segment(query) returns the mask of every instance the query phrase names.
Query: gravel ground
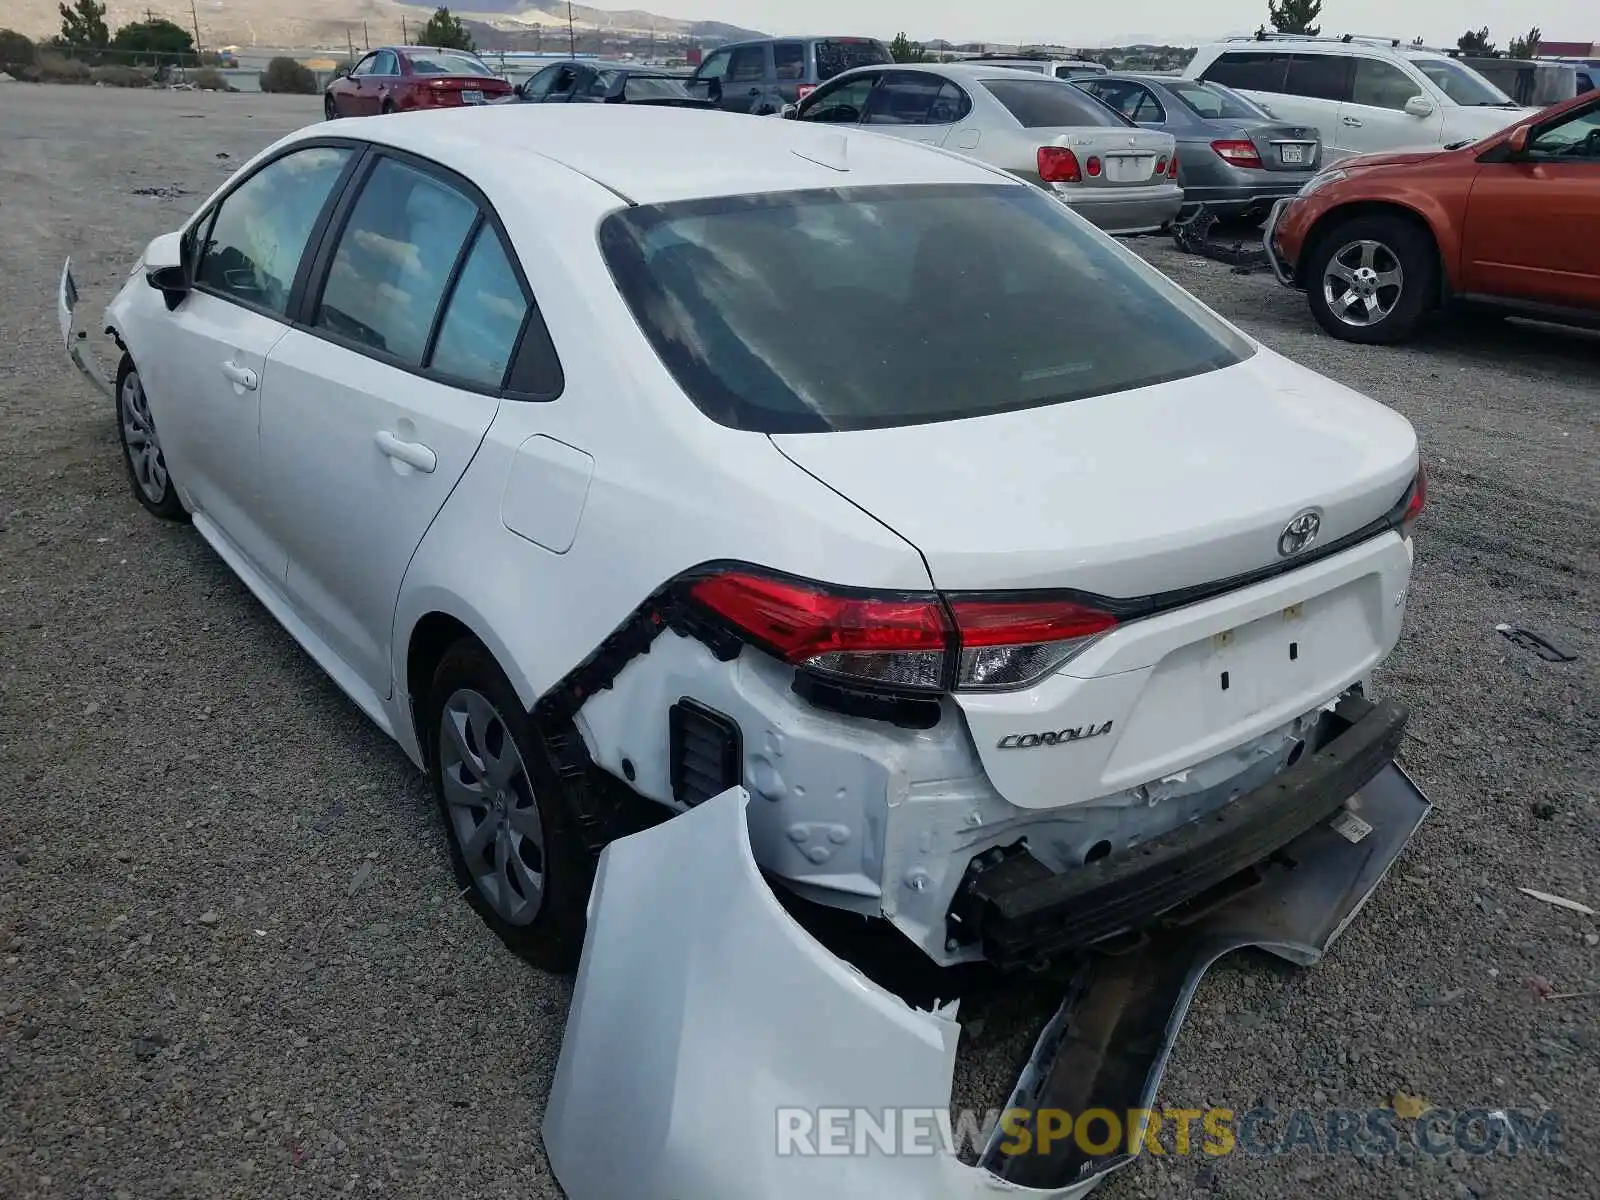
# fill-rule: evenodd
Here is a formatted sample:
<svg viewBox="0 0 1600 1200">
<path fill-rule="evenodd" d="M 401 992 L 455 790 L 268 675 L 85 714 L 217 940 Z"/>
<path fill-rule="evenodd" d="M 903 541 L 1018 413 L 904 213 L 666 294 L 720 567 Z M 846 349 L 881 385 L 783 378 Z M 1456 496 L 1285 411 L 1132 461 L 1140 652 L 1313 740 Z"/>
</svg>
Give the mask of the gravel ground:
<svg viewBox="0 0 1600 1200">
<path fill-rule="evenodd" d="M 315 98 L 136 94 L 0 85 L 0 431 L 0 1057 L 0 1196 L 15 1197 L 309 1196 L 379 1192 L 405 1196 L 559 1196 L 536 1138 L 571 988 L 512 960 L 456 897 L 442 833 L 420 776 L 337 692 L 191 531 L 149 520 L 126 492 L 110 410 L 65 363 L 54 331 L 53 296 L 61 258 L 73 253 L 86 305 L 97 312 L 142 241 L 174 226 L 246 155 L 318 114 Z M 1535 977 L 1562 994 L 1600 989 L 1597 923 L 1516 892 L 1528 885 L 1600 906 L 1594 773 L 1600 543 L 1600 340 L 1528 326 L 1441 330 L 1406 350 L 1359 350 L 1321 336 L 1295 294 L 1151 240 L 1138 244 L 1153 262 L 1271 346 L 1404 412 L 1420 430 L 1432 479 L 1405 639 L 1378 682 L 1417 710 L 1405 762 L 1438 807 L 1404 861 L 1322 967 L 1300 972 L 1250 954 L 1223 963 L 1203 985 L 1168 1072 L 1162 1103 L 1187 1107 L 1370 1108 L 1404 1092 L 1450 1108 L 1549 1106 L 1561 1111 L 1562 1154 L 1362 1163 L 1349 1157 L 1143 1159 L 1102 1190 L 1109 1197 L 1168 1195 L 1600 1196 L 1593 1098 L 1600 1094 L 1597 999 L 1537 999 Z M 1546 633 L 1580 657 L 1550 665 L 1493 632 L 1502 620 Z"/>
</svg>

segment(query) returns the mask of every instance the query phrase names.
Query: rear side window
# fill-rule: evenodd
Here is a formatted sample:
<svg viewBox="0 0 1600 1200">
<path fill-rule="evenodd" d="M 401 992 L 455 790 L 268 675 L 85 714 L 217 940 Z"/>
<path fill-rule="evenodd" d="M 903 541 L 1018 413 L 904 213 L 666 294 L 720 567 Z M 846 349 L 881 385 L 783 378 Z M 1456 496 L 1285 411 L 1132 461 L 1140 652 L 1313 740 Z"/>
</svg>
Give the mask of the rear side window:
<svg viewBox="0 0 1600 1200">
<path fill-rule="evenodd" d="M 196 285 L 280 317 L 285 314 L 296 274 L 312 230 L 351 157 L 351 149 L 336 147 L 316 147 L 290 153 L 264 166 L 222 200 L 200 253 L 196 273 Z"/>
<path fill-rule="evenodd" d="M 434 371 L 494 390 L 501 386 L 529 306 L 499 236 L 491 225 L 483 222 L 451 294 L 428 366 Z"/>
<path fill-rule="evenodd" d="M 1166 82 L 1167 88 L 1183 105 L 1202 118 L 1211 119 L 1267 119 L 1269 114 L 1246 98 L 1217 83 L 1200 83 L 1175 79 Z"/>
<path fill-rule="evenodd" d="M 1349 57 L 1324 54 L 1295 54 L 1291 58 L 1282 92 L 1289 95 L 1340 102 L 1350 99 L 1351 64 L 1354 60 Z"/>
<path fill-rule="evenodd" d="M 802 81 L 805 75 L 805 48 L 802 42 L 776 42 L 772 47 L 774 59 L 775 75 L 779 81 Z"/>
<path fill-rule="evenodd" d="M 871 98 L 865 118 L 867 125 L 908 125 L 949 124 L 961 120 L 968 103 L 964 93 L 953 83 L 940 77 L 916 73 L 899 73 L 886 76 Z"/>
<path fill-rule="evenodd" d="M 1253 354 L 1252 346 L 1159 274 L 1073 217 L 1054 199 L 1027 185 L 980 184 L 841 188 L 632 207 L 613 213 L 600 227 L 600 246 L 617 285 L 650 343 L 686 395 L 707 417 L 732 428 L 773 433 L 881 428 L 968 418 L 1127 390 L 1225 368 Z"/>
<path fill-rule="evenodd" d="M 1201 74 L 1201 78 L 1241 90 L 1282 93 L 1290 56 L 1284 52 L 1230 51 L 1221 56 Z"/>
<path fill-rule="evenodd" d="M 372 171 L 340 237 L 315 318 L 314 325 L 413 368 L 421 366 L 434 320 L 460 250 L 478 218 L 477 204 L 438 179 L 392 159 L 382 159 Z"/>
<path fill-rule="evenodd" d="M 1072 85 L 1050 80 L 1019 79 L 989 79 L 982 81 L 982 86 L 995 97 L 1024 128 L 1087 127 L 1124 127 L 1132 124 L 1128 120 Z"/>
<path fill-rule="evenodd" d="M 1363 57 L 1356 60 L 1353 85 L 1350 98 L 1354 104 L 1400 111 L 1404 109 L 1407 102 L 1422 92 L 1421 87 L 1406 73 L 1396 66 L 1386 61 Z"/>
<path fill-rule="evenodd" d="M 893 60 L 886 47 L 874 40 L 847 38 L 820 40 L 815 45 L 818 82 L 824 81 L 844 71 L 858 67 L 891 64 Z"/>
</svg>

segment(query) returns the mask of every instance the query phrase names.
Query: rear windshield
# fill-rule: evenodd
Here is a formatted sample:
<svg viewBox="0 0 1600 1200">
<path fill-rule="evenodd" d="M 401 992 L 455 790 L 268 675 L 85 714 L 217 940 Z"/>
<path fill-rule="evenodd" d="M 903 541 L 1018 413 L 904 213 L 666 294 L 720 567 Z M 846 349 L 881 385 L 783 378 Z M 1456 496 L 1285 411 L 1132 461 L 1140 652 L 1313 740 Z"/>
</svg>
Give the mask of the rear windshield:
<svg viewBox="0 0 1600 1200">
<path fill-rule="evenodd" d="M 1422 58 L 1410 60 L 1457 105 L 1479 107 L 1515 107 L 1515 102 L 1504 92 L 1483 76 L 1466 65 L 1447 59 Z"/>
<path fill-rule="evenodd" d="M 1013 79 L 985 79 L 982 84 L 1024 128 L 1085 127 L 1125 127 L 1134 123 L 1104 104 L 1069 84 L 1057 80 Z"/>
<path fill-rule="evenodd" d="M 410 53 L 407 57 L 415 73 L 427 75 L 459 75 L 488 76 L 492 74 L 484 63 L 468 55 L 437 51 L 424 54 Z"/>
<path fill-rule="evenodd" d="M 845 39 L 819 40 L 815 45 L 815 51 L 818 82 L 822 82 L 840 73 L 857 67 L 888 64 L 895 60 L 883 44 L 871 39 Z"/>
<path fill-rule="evenodd" d="M 626 101 L 639 101 L 649 99 L 683 99 L 692 97 L 683 80 L 674 77 L 631 75 L 625 79 L 623 86 L 623 96 Z"/>
<path fill-rule="evenodd" d="M 624 208 L 601 223 L 600 247 L 620 291 L 652 346 L 684 392 L 705 415 L 727 427 L 769 433 L 867 429 L 938 422 L 1077 400 L 1216 371 L 1253 354 L 1252 346 L 1153 269 L 1083 223 L 1043 191 L 1020 184 L 853 187 Z"/>
<path fill-rule="evenodd" d="M 1183 104 L 1200 117 L 1208 119 L 1270 119 L 1270 114 L 1243 96 L 1219 84 L 1174 79 L 1164 81 L 1165 85 Z"/>
</svg>

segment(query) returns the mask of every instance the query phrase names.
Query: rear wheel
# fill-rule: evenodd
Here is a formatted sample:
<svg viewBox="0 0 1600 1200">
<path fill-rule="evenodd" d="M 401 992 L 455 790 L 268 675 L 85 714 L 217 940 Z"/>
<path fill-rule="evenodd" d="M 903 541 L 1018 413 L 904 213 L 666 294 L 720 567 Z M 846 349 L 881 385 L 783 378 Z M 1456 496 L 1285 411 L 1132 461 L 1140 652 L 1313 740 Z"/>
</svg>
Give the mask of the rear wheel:
<svg viewBox="0 0 1600 1200">
<path fill-rule="evenodd" d="M 1378 214 L 1352 219 L 1328 231 L 1313 248 L 1306 261 L 1303 277 L 1312 313 L 1324 330 L 1341 339 L 1364 344 L 1393 344 L 1412 335 L 1439 292 L 1437 250 L 1428 232 L 1405 218 Z"/>
<path fill-rule="evenodd" d="M 572 806 L 542 740 L 503 671 L 480 643 L 467 637 L 446 650 L 435 672 L 426 707 L 430 777 L 450 836 L 453 865 L 470 902 L 488 926 L 517 954 L 548 970 L 574 970 L 582 948 L 587 901 L 595 865 L 577 829 Z"/>
</svg>

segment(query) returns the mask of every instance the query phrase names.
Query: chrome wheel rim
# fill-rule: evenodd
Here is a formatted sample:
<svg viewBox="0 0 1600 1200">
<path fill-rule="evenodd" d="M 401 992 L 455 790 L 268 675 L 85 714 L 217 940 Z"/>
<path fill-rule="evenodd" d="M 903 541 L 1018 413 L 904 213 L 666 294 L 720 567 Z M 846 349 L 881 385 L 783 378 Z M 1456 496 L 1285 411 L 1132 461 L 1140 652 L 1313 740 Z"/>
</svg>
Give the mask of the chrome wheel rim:
<svg viewBox="0 0 1600 1200">
<path fill-rule="evenodd" d="M 119 394 L 119 405 L 127 457 L 136 482 L 142 493 L 151 503 L 159 504 L 166 498 L 168 474 L 146 396 L 138 373 L 131 371 L 124 377 Z"/>
<path fill-rule="evenodd" d="M 1377 241 L 1364 239 L 1348 243 L 1333 255 L 1324 271 L 1322 286 L 1326 304 L 1338 320 L 1353 327 L 1370 327 L 1388 318 L 1399 303 L 1404 287 L 1404 272 L 1398 257 L 1387 245 Z"/>
<path fill-rule="evenodd" d="M 465 687 L 450 695 L 441 714 L 439 752 L 443 792 L 452 829 L 476 888 L 498 917 L 510 924 L 525 927 L 539 914 L 544 888 L 544 846 L 542 826 L 530 776 L 509 727 L 494 705 L 481 692 Z"/>
</svg>

